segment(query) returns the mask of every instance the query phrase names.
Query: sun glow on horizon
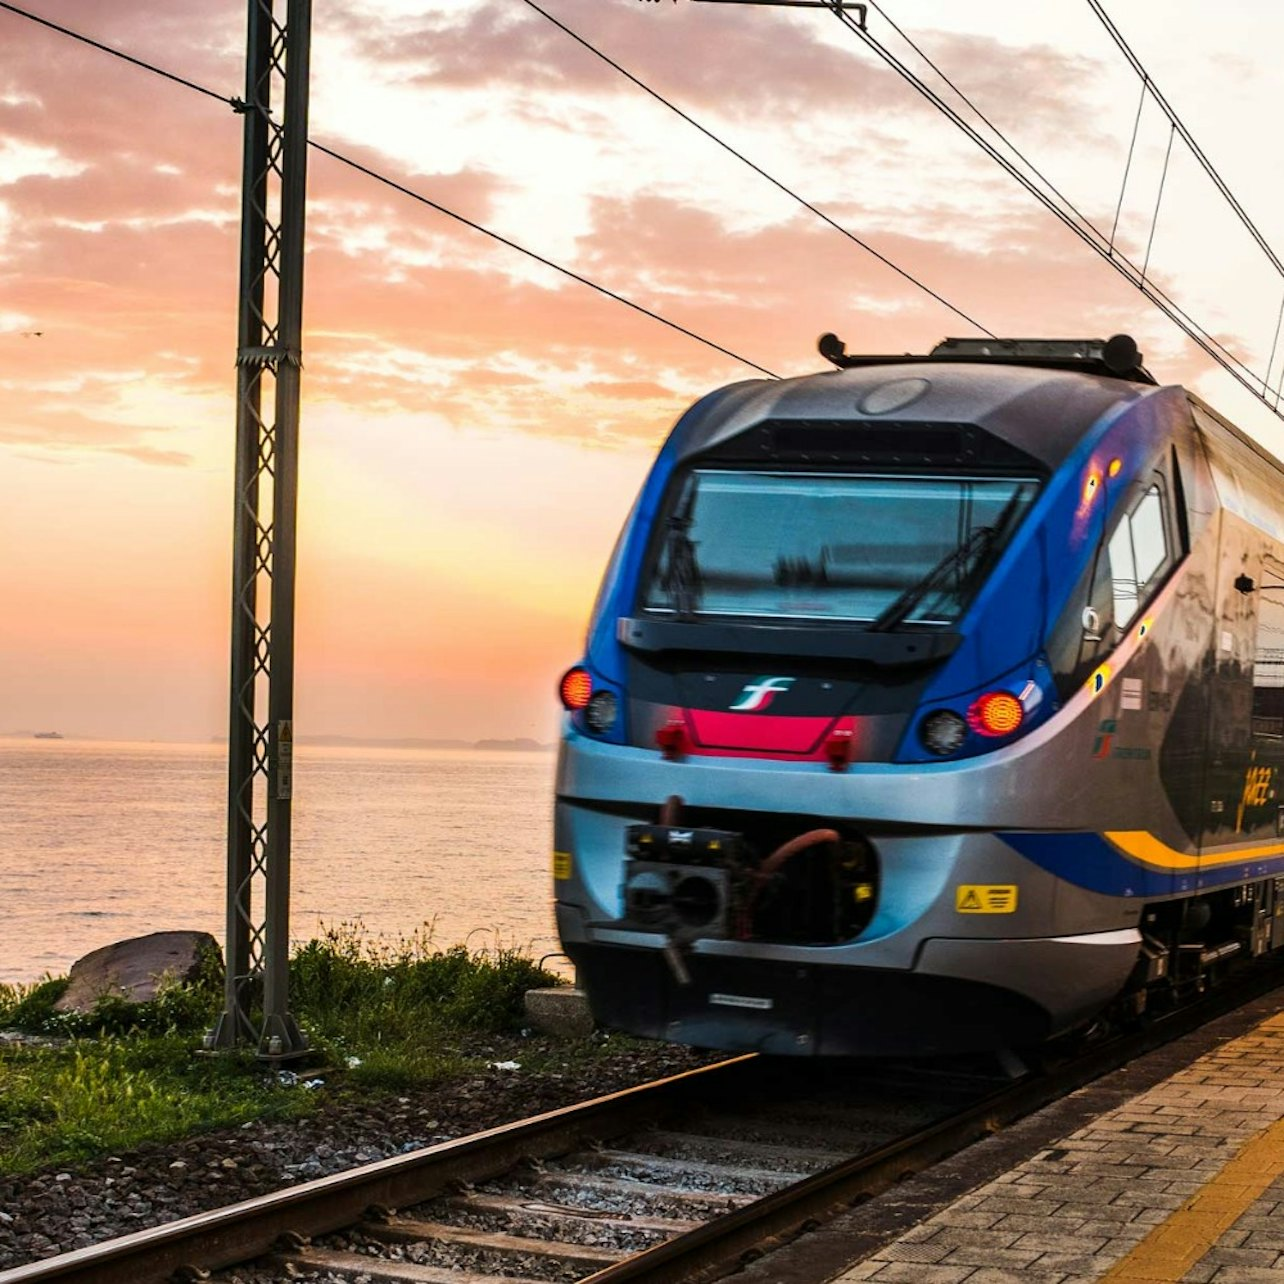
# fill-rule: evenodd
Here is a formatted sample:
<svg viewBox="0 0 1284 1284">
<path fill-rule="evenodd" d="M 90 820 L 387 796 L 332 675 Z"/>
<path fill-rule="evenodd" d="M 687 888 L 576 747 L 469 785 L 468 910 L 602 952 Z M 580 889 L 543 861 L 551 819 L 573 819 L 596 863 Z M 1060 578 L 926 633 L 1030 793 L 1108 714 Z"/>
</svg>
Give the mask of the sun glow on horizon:
<svg viewBox="0 0 1284 1284">
<path fill-rule="evenodd" d="M 679 413 L 702 393 L 755 372 L 321 156 L 310 159 L 300 498 L 298 711 L 309 731 L 374 736 L 548 736 L 556 716 L 552 683 L 580 654 L 586 615 L 611 546 L 656 448 Z M 206 739 L 226 726 L 240 119 L 207 100 L 10 15 L 0 15 L 0 390 L 7 410 L 0 428 L 0 728 L 55 725 L 90 734 Z M 524 6 L 498 12 L 481 0 L 387 0 L 372 9 L 337 0 L 316 14 L 312 132 L 401 182 L 750 359 L 788 375 L 819 369 L 814 336 L 835 329 L 853 351 L 921 351 L 965 324 L 648 98 Z M 1187 383 L 1271 448 L 1284 446 L 1280 424 L 825 16 L 796 11 L 551 0 L 552 12 L 890 258 L 1002 334 L 1133 334 L 1161 379 Z M 1136 102 L 1135 79 L 1091 15 L 999 0 L 977 7 L 926 0 L 913 13 L 914 34 L 1089 217 L 1111 226 Z M 1284 38 L 1284 10 L 1228 5 L 1211 28 L 1194 0 L 1138 0 L 1115 18 L 1250 211 L 1278 223 L 1284 176 L 1259 162 L 1259 128 L 1279 114 L 1280 85 L 1265 51 Z M 1229 346 L 1266 366 L 1280 286 L 1189 160 L 1174 154 L 1149 266 L 1152 278 Z M 244 7 L 229 0 L 182 11 L 129 0 L 74 15 L 86 33 L 216 87 L 239 84 Z M 1117 230 L 1122 253 L 1150 255 L 1150 223 L 1169 136 L 1157 113 L 1144 114 Z"/>
</svg>

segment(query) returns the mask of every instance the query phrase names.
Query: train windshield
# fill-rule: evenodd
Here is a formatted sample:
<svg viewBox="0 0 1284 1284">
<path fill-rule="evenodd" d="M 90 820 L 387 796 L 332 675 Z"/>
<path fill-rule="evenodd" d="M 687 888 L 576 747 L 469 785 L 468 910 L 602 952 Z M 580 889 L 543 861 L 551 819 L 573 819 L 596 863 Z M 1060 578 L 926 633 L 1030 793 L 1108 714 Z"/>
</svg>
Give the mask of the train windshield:
<svg viewBox="0 0 1284 1284">
<path fill-rule="evenodd" d="M 693 621 L 706 617 L 859 623 L 871 629 L 950 624 L 959 617 L 1036 494 L 1038 483 L 1031 478 L 855 475 L 697 469 L 688 474 L 668 518 L 641 598 L 644 611 Z"/>
</svg>

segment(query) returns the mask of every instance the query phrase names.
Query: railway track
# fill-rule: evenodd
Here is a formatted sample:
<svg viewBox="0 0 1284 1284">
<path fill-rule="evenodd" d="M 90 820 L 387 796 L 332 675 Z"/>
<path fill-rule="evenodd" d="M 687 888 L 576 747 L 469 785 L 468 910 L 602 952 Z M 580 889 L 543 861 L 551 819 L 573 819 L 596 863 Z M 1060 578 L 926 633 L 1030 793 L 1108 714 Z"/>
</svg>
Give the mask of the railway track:
<svg viewBox="0 0 1284 1284">
<path fill-rule="evenodd" d="M 1284 967 L 1272 964 L 1230 991 L 1202 999 L 1137 1033 L 1116 1037 L 1051 1067 L 1010 1078 L 985 1063 L 829 1065 L 741 1057 L 0 1273 L 0 1284 L 156 1284 L 173 1279 L 242 1281 L 367 1279 L 373 1284 L 661 1283 L 713 1278 L 772 1241 L 781 1241 L 1146 1052 L 1282 984 Z"/>
</svg>

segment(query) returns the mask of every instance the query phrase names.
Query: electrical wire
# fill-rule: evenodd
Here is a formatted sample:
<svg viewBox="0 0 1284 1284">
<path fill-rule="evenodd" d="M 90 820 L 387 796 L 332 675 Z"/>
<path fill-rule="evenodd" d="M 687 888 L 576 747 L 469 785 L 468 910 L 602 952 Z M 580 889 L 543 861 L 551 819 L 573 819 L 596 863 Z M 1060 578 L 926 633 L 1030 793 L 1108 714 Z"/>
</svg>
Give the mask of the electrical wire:
<svg viewBox="0 0 1284 1284">
<path fill-rule="evenodd" d="M 874 0 L 869 0 L 869 5 L 949 88 L 1005 147 L 1077 218 L 1087 227 L 1097 232 L 1088 218 L 1059 190 L 1046 177 L 958 85 L 888 13 Z"/>
<path fill-rule="evenodd" d="M 989 329 L 930 287 L 777 178 L 672 101 L 649 85 L 533 0 L 522 0 L 526 5 L 636 86 L 825 223 L 967 323 L 991 338 L 997 338 Z"/>
<path fill-rule="evenodd" d="M 1175 129 L 1170 128 L 1170 135 L 1167 146 L 1150 229 L 1141 275 L 1144 281 L 1148 269 L 1155 236 L 1162 199 L 1166 185 L 1175 133 Z"/>
<path fill-rule="evenodd" d="M 835 17 L 885 63 L 943 114 L 1057 218 L 1181 329 L 1211 358 L 1277 417 L 1284 419 L 1284 413 L 1257 389 L 1263 380 L 1209 332 L 1195 322 L 1161 290 L 1145 279 L 1129 261 L 1116 254 L 1087 228 L 1083 226 L 982 135 L 937 93 L 875 38 L 829 0 L 828 6 Z"/>
<path fill-rule="evenodd" d="M 1099 0 L 1088 0 L 1088 4 L 1143 83 L 1143 92 L 1147 92 L 1164 113 L 1191 153 L 1278 272 L 1284 277 L 1284 264 L 1258 228 L 1166 98 L 1158 88 L 1146 69 L 1106 12 Z"/>
<path fill-rule="evenodd" d="M 196 83 L 107 45 L 4 0 L 0 0 L 0 9 L 6 10 L 31 21 L 126 62 L 238 109 L 240 105 L 239 100 L 227 97 Z"/>
<path fill-rule="evenodd" d="M 568 278 L 772 379 L 781 378 L 778 374 L 738 353 L 521 244 L 330 147 L 309 138 L 308 143 L 311 148 L 415 201 Z M 225 104 L 239 114 L 249 109 L 240 99 L 222 94 L 151 63 L 53 22 L 5 0 L 0 0 L 0 9 L 29 20 L 106 54 Z"/>
<path fill-rule="evenodd" d="M 773 379 L 781 378 L 778 374 L 694 331 L 651 310 L 640 304 L 498 233 L 405 186 L 401 183 L 317 141 L 309 139 L 309 144 L 313 149 L 450 218 L 603 295 Z"/>
<path fill-rule="evenodd" d="M 1210 332 L 1195 321 L 1175 300 L 1152 281 L 1147 281 L 1149 246 L 1146 261 L 1141 268 L 1115 246 L 1119 212 L 1118 208 L 1109 238 L 1081 209 L 1077 208 L 948 75 L 875 0 L 869 0 L 870 6 L 932 70 L 1003 145 L 1062 207 L 1058 217 L 1068 214 L 1080 225 L 1075 230 L 1082 236 L 1086 232 L 1093 240 L 1092 248 L 1109 260 L 1121 259 L 1132 272 L 1123 275 L 1145 293 L 1147 289 L 1159 297 L 1169 309 L 1201 334 L 1204 340 L 1220 351 L 1225 358 L 1252 377 L 1252 372 L 1243 361 Z M 1125 186 L 1132 159 L 1144 97 L 1144 92 L 1138 110 L 1124 178 Z M 1162 180 L 1151 231 L 1152 242 L 1164 185 Z M 1029 190 L 1033 190 L 1021 175 L 1013 173 Z"/>
<path fill-rule="evenodd" d="M 1141 119 L 1147 95 L 1147 81 L 1143 81 L 1127 156 L 1110 236 L 1110 246 L 1113 251 L 1122 211 L 1128 180 L 1130 176 Z"/>
</svg>

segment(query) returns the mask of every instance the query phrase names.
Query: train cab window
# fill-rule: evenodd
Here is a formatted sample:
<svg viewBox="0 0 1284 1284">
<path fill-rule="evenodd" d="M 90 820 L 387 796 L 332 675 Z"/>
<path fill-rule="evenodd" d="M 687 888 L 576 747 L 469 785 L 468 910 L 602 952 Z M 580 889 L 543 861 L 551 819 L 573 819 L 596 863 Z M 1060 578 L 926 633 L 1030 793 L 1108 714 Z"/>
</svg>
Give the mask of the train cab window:
<svg viewBox="0 0 1284 1284">
<path fill-rule="evenodd" d="M 1127 626 L 1168 562 L 1168 547 L 1162 495 L 1157 485 L 1152 485 L 1133 510 L 1122 518 L 1107 546 L 1113 594 L 1114 624 L 1121 629 Z"/>
<path fill-rule="evenodd" d="M 683 481 L 667 518 L 659 527 L 658 547 L 643 585 L 641 609 L 693 622 L 715 619 L 827 622 L 879 629 L 947 625 L 958 619 L 1037 494 L 1035 479 L 1006 476 L 957 477 L 695 469 Z"/>
</svg>

